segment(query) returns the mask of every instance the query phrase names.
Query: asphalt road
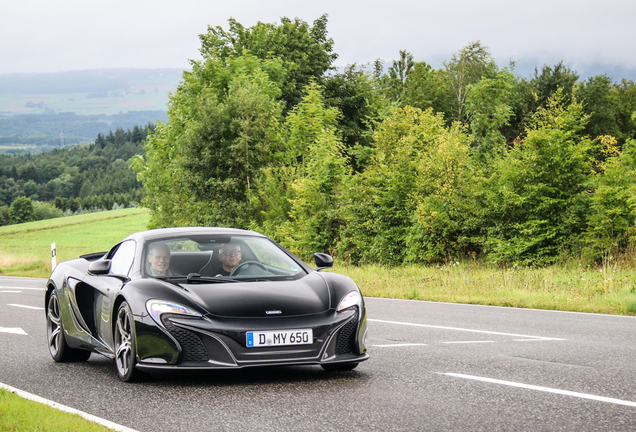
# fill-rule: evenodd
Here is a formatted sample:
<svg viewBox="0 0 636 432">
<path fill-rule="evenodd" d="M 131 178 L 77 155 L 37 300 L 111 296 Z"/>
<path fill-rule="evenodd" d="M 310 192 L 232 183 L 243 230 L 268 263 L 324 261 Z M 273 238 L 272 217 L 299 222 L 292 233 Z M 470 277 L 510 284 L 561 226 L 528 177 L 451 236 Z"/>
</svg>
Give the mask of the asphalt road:
<svg viewBox="0 0 636 432">
<path fill-rule="evenodd" d="M 326 373 L 319 367 L 286 367 L 161 376 L 140 384 L 124 384 L 117 379 L 114 363 L 94 353 L 86 364 L 55 364 L 49 356 L 46 343 L 43 292 L 44 280 L 0 277 L 0 382 L 140 431 L 412 431 L 470 431 L 517 430 L 636 431 L 636 318 L 630 317 L 368 298 L 370 359 L 351 372 Z"/>
</svg>

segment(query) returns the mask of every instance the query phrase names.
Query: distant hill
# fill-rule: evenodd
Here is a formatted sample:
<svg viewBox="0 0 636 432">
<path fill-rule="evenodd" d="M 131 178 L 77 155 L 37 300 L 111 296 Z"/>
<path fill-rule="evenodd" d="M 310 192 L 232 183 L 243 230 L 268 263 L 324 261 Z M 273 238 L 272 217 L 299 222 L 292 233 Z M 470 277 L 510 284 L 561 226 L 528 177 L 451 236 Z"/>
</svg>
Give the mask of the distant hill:
<svg viewBox="0 0 636 432">
<path fill-rule="evenodd" d="M 121 90 L 131 91 L 133 87 L 146 86 L 168 88 L 172 91 L 176 88 L 183 71 L 179 69 L 99 69 L 93 70 L 70 71 L 51 73 L 42 73 L 0 74 L 0 93 L 27 94 L 80 93 L 100 93 Z"/>
<path fill-rule="evenodd" d="M 175 91 L 184 72 L 180 69 L 100 69 L 36 74 L 0 74 L 0 153 L 16 153 L 35 152 L 61 146 L 94 141 L 99 133 L 106 134 L 119 127 L 124 129 L 167 120 L 166 112 L 170 93 Z"/>
</svg>

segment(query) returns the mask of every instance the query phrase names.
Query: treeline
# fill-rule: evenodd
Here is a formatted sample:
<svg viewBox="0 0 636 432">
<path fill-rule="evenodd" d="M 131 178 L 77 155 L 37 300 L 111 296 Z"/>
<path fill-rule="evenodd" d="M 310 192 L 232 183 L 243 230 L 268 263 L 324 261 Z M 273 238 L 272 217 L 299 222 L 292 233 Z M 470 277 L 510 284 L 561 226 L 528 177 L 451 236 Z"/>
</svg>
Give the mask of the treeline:
<svg viewBox="0 0 636 432">
<path fill-rule="evenodd" d="M 51 148 L 83 142 L 91 142 L 100 134 L 105 135 L 110 131 L 115 130 L 119 128 L 125 130 L 133 128 L 137 125 L 141 125 L 166 120 L 166 113 L 162 111 L 132 111 L 124 113 L 109 115 L 104 114 L 86 115 L 77 115 L 73 112 L 57 113 L 52 112 L 39 114 L 18 114 L 5 118 L 0 118 L 0 144 L 7 146 L 16 144 L 21 145 L 25 144 Z M 16 149 L 16 153 L 21 150 Z"/>
<path fill-rule="evenodd" d="M 411 262 L 439 262 L 480 255 L 497 262 L 540 265 L 550 263 L 564 255 L 583 255 L 592 261 L 630 250 L 636 238 L 636 117 L 636 85 L 626 79 L 617 84 L 603 74 L 580 81 L 577 73 L 561 63 L 540 68 L 529 80 L 515 75 L 514 65 L 498 66 L 486 46 L 471 42 L 436 69 L 404 50 L 387 68 L 381 61 L 366 67 L 352 65 L 340 71 L 333 70 L 333 40 L 328 37 L 326 15 L 309 24 L 301 20 L 282 18 L 280 24 L 259 23 L 249 29 L 230 18 L 228 30 L 212 26 L 200 38 L 202 59 L 195 62 L 171 100 L 167 124 L 159 126 L 146 142 L 146 157 L 134 165 L 146 189 L 144 204 L 152 210 L 152 226 L 211 225 L 251 228 L 268 234 L 307 259 L 314 251 L 327 251 L 353 263 L 372 262 L 394 265 Z"/>
<path fill-rule="evenodd" d="M 136 126 L 125 131 L 121 127 L 105 135 L 99 134 L 94 143 L 86 146 L 69 147 L 35 155 L 30 154 L 13 156 L 0 155 L 0 225 L 50 218 L 84 211 L 109 210 L 115 207 L 125 207 L 139 204 L 143 195 L 143 189 L 130 167 L 132 156 L 144 154 L 143 143 L 148 132 L 154 130 L 155 125 L 150 123 L 145 127 Z"/>
</svg>

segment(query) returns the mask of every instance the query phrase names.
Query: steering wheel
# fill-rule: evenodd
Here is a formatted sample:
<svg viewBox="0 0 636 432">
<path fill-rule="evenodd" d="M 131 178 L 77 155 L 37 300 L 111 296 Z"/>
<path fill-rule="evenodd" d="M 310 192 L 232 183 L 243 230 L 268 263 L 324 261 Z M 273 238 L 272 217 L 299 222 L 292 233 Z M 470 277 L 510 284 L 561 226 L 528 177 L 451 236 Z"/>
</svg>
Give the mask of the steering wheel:
<svg viewBox="0 0 636 432">
<path fill-rule="evenodd" d="M 269 273 L 269 271 L 266 266 L 261 263 L 257 261 L 245 261 L 234 268 L 230 274 L 230 276 L 234 276 L 240 273 L 240 271 L 239 270 L 246 266 L 251 265 L 255 265 L 261 268 L 265 271 Z"/>
</svg>

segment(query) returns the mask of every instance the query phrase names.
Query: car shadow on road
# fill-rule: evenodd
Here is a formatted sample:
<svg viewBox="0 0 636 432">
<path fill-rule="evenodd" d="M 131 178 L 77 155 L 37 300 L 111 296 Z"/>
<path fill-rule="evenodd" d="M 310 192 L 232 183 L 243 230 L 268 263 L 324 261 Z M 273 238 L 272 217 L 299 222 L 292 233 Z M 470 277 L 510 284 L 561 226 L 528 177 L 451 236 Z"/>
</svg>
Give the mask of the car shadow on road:
<svg viewBox="0 0 636 432">
<path fill-rule="evenodd" d="M 338 382 L 358 385 L 367 382 L 370 377 L 365 371 L 365 363 L 361 363 L 356 370 L 348 371 L 325 371 L 318 365 L 295 366 L 276 366 L 254 367 L 230 370 L 226 369 L 189 371 L 163 371 L 151 374 L 143 374 L 140 383 L 149 386 L 158 386 L 168 388 L 172 386 L 191 387 L 261 386 L 266 385 L 291 385 Z M 88 362 L 82 363 L 76 363 L 72 369 L 81 369 L 82 374 L 91 373 L 95 375 L 95 379 L 118 382 L 116 369 L 114 361 L 93 353 Z"/>
</svg>

